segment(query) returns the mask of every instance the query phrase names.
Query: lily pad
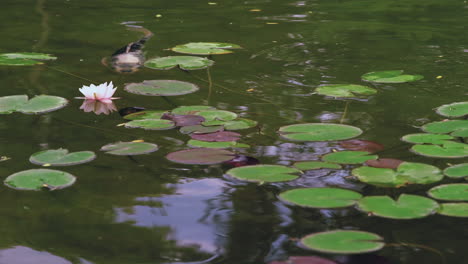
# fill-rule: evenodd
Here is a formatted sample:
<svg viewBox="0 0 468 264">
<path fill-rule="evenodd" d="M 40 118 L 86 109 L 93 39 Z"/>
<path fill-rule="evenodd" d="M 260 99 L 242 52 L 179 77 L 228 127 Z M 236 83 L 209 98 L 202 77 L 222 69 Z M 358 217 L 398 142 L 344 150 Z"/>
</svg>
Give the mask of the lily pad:
<svg viewBox="0 0 468 264">
<path fill-rule="evenodd" d="M 428 123 L 421 127 L 422 130 L 429 133 L 441 134 L 452 133 L 462 131 L 468 131 L 468 120 L 449 120 L 447 121 L 443 121 Z M 454 137 L 456 135 L 450 134 Z"/>
<path fill-rule="evenodd" d="M 366 151 L 370 153 L 373 153 L 378 152 L 384 150 L 384 146 L 383 145 L 373 141 L 365 140 L 354 139 L 352 140 L 340 141 L 339 144 L 342 147 L 348 150 L 357 151 Z"/>
<path fill-rule="evenodd" d="M 378 156 L 376 155 L 369 155 L 370 153 L 369 152 L 361 151 L 338 151 L 340 152 L 335 152 L 327 154 L 322 157 L 322 160 L 333 163 L 350 164 L 358 164 L 363 163 L 368 160 L 374 160 L 378 158 Z"/>
<path fill-rule="evenodd" d="M 153 69 L 164 70 L 168 70 L 178 66 L 180 69 L 187 70 L 193 70 L 204 69 L 213 65 L 214 61 L 204 58 L 192 56 L 170 56 L 166 57 L 163 57 L 151 59 L 146 61 L 144 65 L 149 68 Z"/>
<path fill-rule="evenodd" d="M 171 111 L 172 114 L 183 115 L 192 115 L 196 114 L 201 111 L 208 110 L 214 110 L 215 108 L 211 106 L 195 105 L 191 106 L 181 106 L 176 108 Z"/>
<path fill-rule="evenodd" d="M 460 117 L 464 117 L 462 116 L 468 115 L 468 102 L 455 102 L 457 103 L 446 104 L 448 105 L 443 105 L 437 108 L 436 107 L 436 112 L 440 115 L 453 118 Z"/>
<path fill-rule="evenodd" d="M 301 188 L 297 189 L 289 190 L 280 194 L 279 198 L 285 202 L 289 203 L 303 207 L 318 208 L 338 208 L 351 206 L 355 204 L 358 200 L 362 198 L 362 195 L 356 192 L 350 190 L 335 188 Z"/>
<path fill-rule="evenodd" d="M 436 199 L 442 200 L 457 201 L 468 201 L 468 184 L 446 184 L 444 185 L 440 185 L 432 188 L 428 191 L 428 195 Z"/>
<path fill-rule="evenodd" d="M 209 142 L 219 142 L 236 141 L 240 139 L 241 135 L 241 134 L 234 132 L 224 131 L 220 131 L 222 132 L 218 132 L 206 134 L 192 134 L 190 135 L 192 139 Z"/>
<path fill-rule="evenodd" d="M 38 53 L 25 52 L 21 53 L 6 53 L 0 54 L 0 65 L 17 66 L 28 66 L 33 65 L 42 64 L 44 63 L 39 60 L 53 60 L 57 59 L 56 57 L 49 55 L 51 54 Z"/>
<path fill-rule="evenodd" d="M 195 92 L 199 90 L 198 86 L 194 84 L 186 82 L 174 80 L 146 80 L 140 83 L 134 83 L 126 84 L 124 89 L 128 92 L 141 95 L 154 96 L 174 96 L 188 94 Z"/>
<path fill-rule="evenodd" d="M 438 203 L 431 199 L 422 196 L 403 194 L 396 201 L 387 196 L 368 196 L 361 199 L 358 203 L 358 208 L 363 211 L 377 216 L 395 219 L 412 219 L 425 217 L 435 212 L 439 207 Z"/>
<path fill-rule="evenodd" d="M 104 146 L 99 150 L 104 151 L 108 154 L 117 155 L 137 155 L 150 153 L 155 151 L 158 150 L 158 146 L 156 144 L 144 142 L 117 142 L 115 143 L 109 144 Z"/>
<path fill-rule="evenodd" d="M 195 115 L 198 115 L 204 117 L 206 121 L 212 121 L 216 120 L 223 121 L 229 121 L 233 120 L 237 118 L 237 114 L 229 111 L 221 110 L 202 110 L 204 111 L 200 111 Z M 224 124 L 224 123 L 225 122 L 221 123 Z M 216 124 L 211 124 L 214 125 Z"/>
<path fill-rule="evenodd" d="M 284 166 L 278 165 L 255 165 L 253 166 L 248 166 L 230 169 L 225 173 L 228 175 L 235 178 L 246 181 L 263 183 L 264 182 L 275 182 L 290 181 L 300 177 L 295 174 L 299 174 L 302 172 L 296 169 Z"/>
<path fill-rule="evenodd" d="M 178 45 L 170 49 L 171 50 L 178 53 L 197 55 L 211 55 L 228 54 L 233 52 L 232 49 L 241 49 L 242 47 L 238 45 L 229 43 L 207 42 L 193 42 L 185 44 Z"/>
<path fill-rule="evenodd" d="M 82 151 L 69 153 L 68 149 L 59 149 L 53 150 L 53 149 L 37 152 L 31 155 L 30 159 L 29 159 L 31 163 L 39 165 L 49 164 L 47 165 L 51 166 L 64 166 L 75 165 L 84 163 L 89 162 L 95 159 L 96 157 L 95 153 L 91 151 Z"/>
<path fill-rule="evenodd" d="M 161 111 L 147 110 L 143 111 L 142 111 L 129 114 L 124 116 L 123 118 L 128 120 L 132 120 L 151 119 L 159 119 L 168 111 Z"/>
<path fill-rule="evenodd" d="M 401 140 L 409 143 L 418 144 L 444 144 L 447 140 L 451 140 L 455 138 L 449 135 L 441 134 L 420 133 L 416 133 L 414 134 L 409 134 L 402 137 Z"/>
<path fill-rule="evenodd" d="M 445 169 L 444 169 L 443 173 L 448 177 L 453 178 L 461 178 L 468 177 L 468 163 L 461 163 L 463 164 L 459 164 L 451 166 Z"/>
<path fill-rule="evenodd" d="M 77 180 L 74 176 L 66 172 L 61 171 L 57 170 L 43 169 L 30 169 L 32 170 L 27 170 L 16 173 L 9 176 L 4 181 L 5 185 L 11 188 L 19 190 L 40 190 L 44 188 L 51 190 L 62 189 L 71 186 Z"/>
<path fill-rule="evenodd" d="M 161 118 L 163 119 L 170 120 L 174 122 L 176 126 L 181 126 L 179 127 L 188 126 L 192 126 L 201 124 L 205 119 L 201 116 L 195 115 L 178 115 L 170 114 L 166 114 Z"/>
<path fill-rule="evenodd" d="M 336 97 L 346 98 L 349 97 L 357 97 L 371 95 L 377 93 L 377 90 L 369 87 L 360 85 L 344 84 L 338 84 L 336 85 L 331 85 L 321 86 L 317 88 L 315 90 L 318 94 L 327 96 Z"/>
<path fill-rule="evenodd" d="M 380 168 L 387 168 L 394 169 L 398 168 L 399 165 L 405 161 L 403 161 L 398 159 L 386 158 L 380 158 L 376 160 L 369 160 L 365 162 L 365 164 L 371 167 Z"/>
<path fill-rule="evenodd" d="M 0 114 L 7 114 L 15 112 L 19 112 L 27 114 L 37 114 L 49 112 L 65 107 L 69 103 L 65 98 L 54 96 L 44 95 L 36 96 L 29 100 L 26 95 L 15 95 L 11 96 L 0 97 Z"/>
<path fill-rule="evenodd" d="M 336 262 L 323 258 L 315 256 L 292 256 L 285 260 L 281 260 L 283 261 L 278 260 L 267 263 L 269 264 L 337 264 Z"/>
<path fill-rule="evenodd" d="M 301 239 L 301 244 L 306 248 L 322 252 L 330 253 L 349 254 L 356 254 L 376 251 L 381 249 L 384 245 L 383 238 L 376 234 L 368 232 L 347 230 L 335 230 L 311 234 Z"/>
<path fill-rule="evenodd" d="M 205 134 L 218 132 L 224 130 L 224 127 L 222 126 L 210 126 L 208 127 L 200 125 L 195 125 L 191 126 L 187 126 L 181 127 L 179 131 L 184 134 L 192 134 L 190 133 L 197 134 Z"/>
<path fill-rule="evenodd" d="M 170 153 L 165 157 L 169 160 L 177 163 L 198 165 L 207 165 L 216 164 L 224 162 L 231 160 L 235 157 L 235 153 L 227 150 L 222 149 L 204 148 L 197 148 L 191 149 L 178 151 Z"/>
<path fill-rule="evenodd" d="M 362 130 L 356 127 L 347 125 L 336 124 L 314 123 L 308 123 L 304 124 L 300 124 L 284 126 L 279 129 L 280 135 L 284 138 L 295 141 L 326 141 L 341 140 L 356 137 L 362 134 Z"/>
<path fill-rule="evenodd" d="M 239 130 L 251 128 L 257 126 L 258 122 L 253 120 L 241 118 L 239 118 L 234 120 L 228 121 L 223 124 L 225 129 L 228 130 Z"/>
<path fill-rule="evenodd" d="M 447 216 L 460 217 L 468 217 L 468 203 L 442 203 L 444 204 L 440 204 L 440 208 L 438 211 L 439 214 Z"/>
<path fill-rule="evenodd" d="M 362 80 L 367 81 L 379 83 L 400 83 L 411 82 L 423 79 L 424 77 L 421 75 L 415 75 L 403 74 L 403 70 L 389 70 L 391 71 L 386 71 L 370 72 L 365 74 L 361 76 Z"/>
<path fill-rule="evenodd" d="M 444 177 L 440 169 L 431 165 L 421 163 L 403 162 L 398 167 L 396 170 L 384 168 L 376 168 L 364 166 L 352 170 L 352 174 L 357 177 L 360 181 L 378 186 L 391 187 L 397 187 L 409 184 L 427 184 L 439 181 Z"/>
<path fill-rule="evenodd" d="M 457 158 L 468 157 L 468 144 L 448 141 L 446 141 L 442 146 L 436 145 L 414 145 L 411 149 L 414 153 L 425 156 L 429 157 L 444 158 Z"/>
<path fill-rule="evenodd" d="M 142 119 L 140 120 L 135 120 L 125 123 L 125 127 L 128 128 L 142 128 L 148 130 L 165 130 L 174 128 L 175 126 L 174 122 L 169 120 L 159 119 Z"/>
<path fill-rule="evenodd" d="M 209 142 L 191 139 L 187 143 L 190 147 L 205 148 L 246 148 L 250 147 L 249 145 L 241 143 L 235 142 L 237 141 L 217 142 Z"/>
<path fill-rule="evenodd" d="M 333 163 L 317 161 L 298 161 L 293 164 L 294 167 L 303 171 L 309 170 L 320 169 L 328 168 L 329 169 L 341 169 L 341 165 Z"/>
</svg>

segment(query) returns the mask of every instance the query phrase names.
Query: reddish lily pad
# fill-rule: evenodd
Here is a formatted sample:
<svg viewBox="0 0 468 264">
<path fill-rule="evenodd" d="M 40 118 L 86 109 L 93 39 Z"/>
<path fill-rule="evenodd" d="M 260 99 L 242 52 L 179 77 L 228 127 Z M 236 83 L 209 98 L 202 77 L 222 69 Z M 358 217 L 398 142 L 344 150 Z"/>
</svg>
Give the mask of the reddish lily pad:
<svg viewBox="0 0 468 264">
<path fill-rule="evenodd" d="M 223 132 L 218 132 L 206 134 L 194 134 L 190 135 L 192 139 L 203 141 L 212 142 L 219 142 L 236 141 L 240 139 L 241 134 L 235 132 L 225 131 L 221 131 Z"/>
<path fill-rule="evenodd" d="M 279 260 L 270 262 L 267 264 L 337 264 L 337 263 L 327 259 L 315 256 L 292 256 L 287 259 L 288 260 L 279 261 Z"/>
<path fill-rule="evenodd" d="M 235 153 L 224 149 L 200 148 L 191 149 L 178 151 L 170 153 L 165 157 L 169 160 L 177 163 L 198 165 L 207 165 L 216 164 L 224 162 L 231 160 L 235 157 Z"/>
<path fill-rule="evenodd" d="M 202 116 L 194 115 L 173 115 L 167 114 L 162 117 L 162 119 L 172 120 L 171 121 L 175 122 L 175 125 L 178 126 L 182 127 L 183 126 L 190 126 L 199 125 L 205 120 Z"/>
<path fill-rule="evenodd" d="M 365 162 L 365 164 L 371 167 L 378 168 L 385 168 L 394 169 L 398 168 L 399 165 L 405 161 L 403 161 L 398 159 L 386 158 L 380 158 L 382 159 L 373 160 L 369 160 Z"/>
<path fill-rule="evenodd" d="M 195 125 L 191 126 L 187 126 L 181 127 L 179 131 L 184 134 L 192 134 L 190 133 L 197 134 L 203 134 L 219 132 L 224 130 L 224 127 L 222 126 L 210 126 L 208 127 L 200 125 Z"/>
<path fill-rule="evenodd" d="M 366 151 L 370 153 L 373 153 L 381 151 L 385 148 L 383 145 L 373 141 L 354 139 L 356 140 L 350 140 L 342 141 L 338 144 L 342 147 L 348 150 L 357 151 Z"/>
</svg>

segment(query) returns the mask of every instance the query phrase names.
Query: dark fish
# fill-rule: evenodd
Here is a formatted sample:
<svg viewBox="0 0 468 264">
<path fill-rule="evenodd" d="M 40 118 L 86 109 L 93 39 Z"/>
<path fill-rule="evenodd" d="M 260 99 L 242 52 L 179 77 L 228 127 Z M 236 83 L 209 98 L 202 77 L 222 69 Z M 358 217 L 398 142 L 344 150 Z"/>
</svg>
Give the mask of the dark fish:
<svg viewBox="0 0 468 264">
<path fill-rule="evenodd" d="M 144 45 L 153 35 L 153 33 L 147 29 L 140 26 L 131 25 L 127 25 L 128 30 L 137 31 L 144 33 L 144 37 L 137 41 L 129 43 L 129 44 L 119 49 L 113 53 L 110 59 L 110 62 L 108 62 L 107 58 L 103 59 L 103 64 L 110 67 L 115 71 L 121 73 L 133 73 L 137 71 L 144 65 L 145 59 L 142 49 Z"/>
</svg>

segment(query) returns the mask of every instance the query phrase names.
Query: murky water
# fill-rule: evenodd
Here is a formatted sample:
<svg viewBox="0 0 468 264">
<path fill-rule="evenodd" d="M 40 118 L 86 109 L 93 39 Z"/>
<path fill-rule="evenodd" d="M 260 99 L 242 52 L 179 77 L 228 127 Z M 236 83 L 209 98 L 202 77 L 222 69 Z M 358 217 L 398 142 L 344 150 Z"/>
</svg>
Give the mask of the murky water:
<svg viewBox="0 0 468 264">
<path fill-rule="evenodd" d="M 303 209 L 287 206 L 276 199 L 278 193 L 289 188 L 309 186 L 337 186 L 360 191 L 365 194 L 397 194 L 404 191 L 374 188 L 346 180 L 350 170 L 309 172 L 291 183 L 259 185 L 235 181 L 222 175 L 228 169 L 225 165 L 207 166 L 180 165 L 165 160 L 166 153 L 186 148 L 188 137 L 173 130 L 152 132 L 115 126 L 125 121 L 115 112 L 108 116 L 80 111 L 81 100 L 73 99 L 82 85 L 112 81 L 119 87 L 117 107 L 139 106 L 153 109 L 168 110 L 181 105 L 211 105 L 259 121 L 260 129 L 242 131 L 244 142 L 253 146 L 243 152 L 267 164 L 290 165 L 293 161 L 315 159 L 337 147 L 337 143 L 290 143 L 279 138 L 276 131 L 280 126 L 304 122 L 341 122 L 359 127 L 366 132 L 359 138 L 376 141 L 387 147 L 379 156 L 433 164 L 442 168 L 447 167 L 447 160 L 425 158 L 408 152 L 409 145 L 400 141 L 401 136 L 418 131 L 417 127 L 431 120 L 442 120 L 432 109 L 443 104 L 464 100 L 466 93 L 468 51 L 466 29 L 468 4 L 460 0 L 353 1 L 321 0 L 299 1 L 179 1 L 3 0 L 0 12 L 3 39 L 0 52 L 34 51 L 55 54 L 59 59 L 44 66 L 26 67 L 0 67 L 1 96 L 19 94 L 37 95 L 46 94 L 61 96 L 72 100 L 66 108 L 49 114 L 36 116 L 18 114 L 2 115 L 0 123 L 1 154 L 12 158 L 0 164 L 0 175 L 3 179 L 15 172 L 38 167 L 28 162 L 30 154 L 43 149 L 67 148 L 72 151 L 87 150 L 98 152 L 98 158 L 90 163 L 62 168 L 78 177 L 77 183 L 69 189 L 53 192 L 23 192 L 0 187 L 0 264 L 59 263 L 126 263 L 130 264 L 163 263 L 262 263 L 297 255 L 317 255 L 345 263 L 466 263 L 467 220 L 436 215 L 418 220 L 392 220 L 368 216 L 354 209 L 330 210 Z M 178 70 L 160 71 L 145 69 L 131 75 L 119 75 L 102 65 L 101 60 L 122 46 L 142 36 L 137 32 L 127 31 L 121 22 L 138 21 L 156 35 L 145 46 L 147 58 L 174 54 L 166 48 L 189 42 L 210 41 L 237 43 L 245 48 L 229 55 L 214 56 L 216 63 L 209 72 L 213 85 L 209 88 L 207 70 L 186 73 Z M 311 233 L 332 229 L 355 229 L 373 232 L 383 236 L 388 246 L 376 253 L 362 256 L 340 256 L 307 251 L 297 246 L 295 239 Z M 311 93 L 319 84 L 361 83 L 360 76 L 368 71 L 399 69 L 426 76 L 424 80 L 409 84 L 377 85 L 379 93 L 367 100 L 332 100 Z M 202 87 L 197 93 L 165 99 L 130 94 L 123 91 L 123 84 L 154 79 L 172 79 L 191 82 Z M 129 158 L 103 154 L 98 151 L 104 144 L 137 139 L 158 144 L 161 148 L 155 153 Z M 409 187 L 410 192 L 423 194 L 429 187 Z"/>
</svg>

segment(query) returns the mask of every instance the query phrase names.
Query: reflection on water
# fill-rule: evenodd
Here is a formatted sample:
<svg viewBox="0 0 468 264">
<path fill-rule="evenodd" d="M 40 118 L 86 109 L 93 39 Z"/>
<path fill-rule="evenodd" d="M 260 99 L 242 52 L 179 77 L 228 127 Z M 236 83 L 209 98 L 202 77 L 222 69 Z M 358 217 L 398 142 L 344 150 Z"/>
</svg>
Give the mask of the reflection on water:
<svg viewBox="0 0 468 264">
<path fill-rule="evenodd" d="M 33 249 L 27 247 L 21 246 L 16 246 L 14 247 L 0 250 L 0 264 L 37 264 L 41 263 L 46 264 L 72 264 L 72 262 L 60 257 L 56 256 L 44 251 L 37 251 Z"/>
</svg>

